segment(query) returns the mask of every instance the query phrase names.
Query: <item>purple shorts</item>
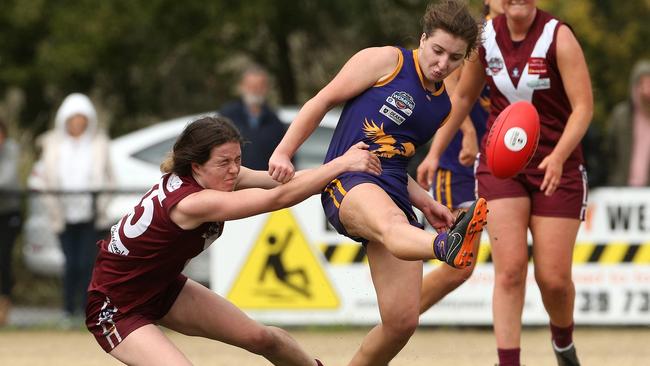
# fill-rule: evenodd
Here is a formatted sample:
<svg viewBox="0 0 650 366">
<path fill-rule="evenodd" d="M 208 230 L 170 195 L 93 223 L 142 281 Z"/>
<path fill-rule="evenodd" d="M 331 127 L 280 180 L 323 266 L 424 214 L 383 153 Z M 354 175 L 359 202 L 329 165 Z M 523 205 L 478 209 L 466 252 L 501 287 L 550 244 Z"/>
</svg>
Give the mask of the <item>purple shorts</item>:
<svg viewBox="0 0 650 366">
<path fill-rule="evenodd" d="M 587 204 L 588 185 L 586 169 L 581 164 L 573 168 L 565 166 L 560 183 L 556 191 L 550 196 L 545 196 L 540 189 L 545 173 L 539 169 L 527 168 L 521 173 L 511 178 L 505 179 L 495 178 L 488 169 L 483 153 L 481 155 L 478 168 L 476 172 L 476 178 L 478 182 L 478 194 L 488 201 L 502 198 L 529 197 L 531 201 L 531 214 L 538 216 L 573 218 L 583 221 Z"/>
<path fill-rule="evenodd" d="M 321 194 L 321 200 L 327 219 L 337 232 L 365 245 L 369 240 L 359 237 L 349 235 L 339 219 L 339 207 L 348 191 L 357 185 L 364 183 L 371 183 L 377 185 L 384 190 L 395 203 L 405 214 L 410 224 L 419 228 L 425 227 L 418 220 L 414 212 L 411 204 L 408 198 L 407 183 L 406 176 L 392 175 L 385 171 L 379 177 L 363 173 L 347 173 L 340 176 L 329 183 Z"/>
<path fill-rule="evenodd" d="M 181 274 L 161 293 L 149 301 L 123 313 L 114 303 L 115 299 L 111 299 L 103 293 L 96 291 L 89 292 L 86 310 L 86 325 L 104 351 L 109 353 L 132 332 L 141 327 L 148 324 L 154 324 L 168 313 L 187 281 L 187 277 Z"/>
<path fill-rule="evenodd" d="M 468 208 L 476 199 L 476 182 L 473 176 L 469 176 L 465 174 L 460 174 L 440 167 L 436 172 L 434 176 L 433 184 L 431 188 L 434 199 L 451 209 Z"/>
</svg>

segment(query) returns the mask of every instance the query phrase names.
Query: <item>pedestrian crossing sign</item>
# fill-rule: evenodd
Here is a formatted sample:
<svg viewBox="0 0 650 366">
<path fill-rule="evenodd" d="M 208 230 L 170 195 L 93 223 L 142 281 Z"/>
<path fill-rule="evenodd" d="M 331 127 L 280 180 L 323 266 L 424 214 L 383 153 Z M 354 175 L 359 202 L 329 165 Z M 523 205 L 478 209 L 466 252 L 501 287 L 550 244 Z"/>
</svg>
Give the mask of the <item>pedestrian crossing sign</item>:
<svg viewBox="0 0 650 366">
<path fill-rule="evenodd" d="M 303 234 L 297 222 L 288 208 L 272 213 L 261 231 L 227 297 L 234 304 L 243 309 L 335 309 L 339 307 L 340 302 L 319 260 Z"/>
</svg>

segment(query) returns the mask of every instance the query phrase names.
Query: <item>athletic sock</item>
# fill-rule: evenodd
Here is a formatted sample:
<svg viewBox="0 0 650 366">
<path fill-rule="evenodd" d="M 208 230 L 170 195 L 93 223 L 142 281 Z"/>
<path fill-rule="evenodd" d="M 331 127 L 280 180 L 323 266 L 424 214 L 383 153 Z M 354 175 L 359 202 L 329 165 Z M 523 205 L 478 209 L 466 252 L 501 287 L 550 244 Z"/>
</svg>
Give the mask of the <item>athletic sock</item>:
<svg viewBox="0 0 650 366">
<path fill-rule="evenodd" d="M 521 348 L 503 349 L 499 348 L 497 349 L 499 361 L 499 366 L 520 366 L 520 354 Z"/>
<path fill-rule="evenodd" d="M 556 326 L 549 322 L 552 335 L 552 339 L 554 346 L 558 349 L 565 349 L 570 347 L 573 343 L 572 335 L 574 327 L 574 323 L 572 323 L 567 327 L 560 327 Z"/>
<path fill-rule="evenodd" d="M 438 260 L 443 261 L 445 261 L 446 253 L 446 246 L 445 242 L 447 239 L 448 235 L 447 231 L 442 233 L 438 234 L 434 240 L 433 244 L 433 248 L 434 254 Z"/>
</svg>

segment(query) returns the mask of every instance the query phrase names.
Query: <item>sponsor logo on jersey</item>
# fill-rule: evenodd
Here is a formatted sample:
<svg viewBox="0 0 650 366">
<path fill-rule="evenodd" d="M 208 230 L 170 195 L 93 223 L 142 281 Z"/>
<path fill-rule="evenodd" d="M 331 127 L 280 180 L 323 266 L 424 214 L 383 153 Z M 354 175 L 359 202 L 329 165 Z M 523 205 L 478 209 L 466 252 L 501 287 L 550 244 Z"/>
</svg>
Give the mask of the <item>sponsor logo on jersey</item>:
<svg viewBox="0 0 650 366">
<path fill-rule="evenodd" d="M 537 57 L 531 57 L 528 61 L 528 74 L 546 74 L 547 72 L 547 65 L 546 60 L 545 58 Z"/>
<path fill-rule="evenodd" d="M 388 106 L 384 104 L 380 109 L 379 112 L 387 117 L 398 125 L 400 125 L 405 121 L 405 117 L 404 117 L 394 110 Z"/>
<path fill-rule="evenodd" d="M 496 75 L 503 69 L 504 65 L 502 58 L 494 57 L 488 60 L 487 64 L 488 66 L 486 70 L 487 75 L 492 76 Z"/>
<path fill-rule="evenodd" d="M 385 100 L 390 104 L 395 107 L 408 116 L 412 116 L 411 115 L 415 106 L 414 98 L 408 93 L 403 91 L 396 91 L 390 96 Z"/>
<path fill-rule="evenodd" d="M 182 181 L 180 177 L 179 178 L 176 174 L 172 174 L 169 178 L 167 182 L 167 186 L 166 187 L 168 192 L 172 192 L 177 189 L 182 185 Z"/>
<path fill-rule="evenodd" d="M 531 80 L 526 83 L 528 87 L 534 90 L 543 90 L 550 89 L 551 87 L 551 82 L 549 78 L 543 78 L 545 79 L 539 78 L 541 79 Z"/>
<path fill-rule="evenodd" d="M 107 246 L 107 251 L 111 253 L 126 256 L 128 256 L 129 252 L 130 252 L 128 248 L 126 248 L 119 237 L 119 228 L 125 218 L 122 218 L 117 224 L 112 226 L 110 230 L 110 240 Z"/>
</svg>

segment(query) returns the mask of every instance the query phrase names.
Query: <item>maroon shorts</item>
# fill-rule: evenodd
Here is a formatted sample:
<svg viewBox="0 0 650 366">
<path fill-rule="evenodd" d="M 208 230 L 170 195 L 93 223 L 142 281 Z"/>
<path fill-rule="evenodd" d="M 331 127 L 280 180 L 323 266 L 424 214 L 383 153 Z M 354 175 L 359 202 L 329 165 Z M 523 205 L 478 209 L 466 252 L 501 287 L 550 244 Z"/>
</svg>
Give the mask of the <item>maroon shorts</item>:
<svg viewBox="0 0 650 366">
<path fill-rule="evenodd" d="M 491 174 L 483 157 L 481 157 L 476 174 L 478 182 L 478 194 L 488 201 L 502 198 L 529 197 L 531 201 L 531 214 L 539 216 L 572 218 L 584 220 L 587 201 L 588 185 L 586 171 L 582 165 L 564 169 L 557 190 L 550 196 L 546 196 L 540 189 L 544 176 L 544 171 L 536 169 L 528 169 L 512 178 L 504 179 L 496 178 Z"/>
<path fill-rule="evenodd" d="M 100 292 L 96 291 L 89 292 L 86 310 L 86 326 L 106 353 L 110 352 L 128 336 L 133 331 L 147 324 L 154 324 L 168 313 L 181 291 L 188 278 L 181 274 L 163 291 L 145 303 L 123 312 L 114 304 L 120 299 L 112 299 Z"/>
</svg>

